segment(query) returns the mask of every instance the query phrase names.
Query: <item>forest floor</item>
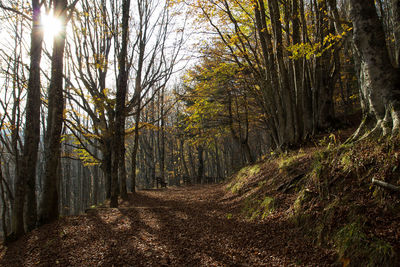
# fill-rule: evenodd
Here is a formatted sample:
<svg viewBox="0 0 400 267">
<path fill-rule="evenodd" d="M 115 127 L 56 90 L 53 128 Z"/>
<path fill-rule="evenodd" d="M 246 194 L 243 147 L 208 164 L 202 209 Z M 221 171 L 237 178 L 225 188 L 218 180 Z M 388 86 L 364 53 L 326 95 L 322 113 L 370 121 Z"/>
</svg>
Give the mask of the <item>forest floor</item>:
<svg viewBox="0 0 400 267">
<path fill-rule="evenodd" d="M 122 202 L 119 209 L 103 208 L 91 209 L 84 215 L 66 217 L 35 230 L 16 242 L 0 249 L 0 266 L 210 266 L 319 266 L 332 265 L 337 259 L 333 250 L 323 249 L 312 244 L 309 239 L 305 239 L 299 227 L 289 220 L 284 209 L 275 212 L 263 220 L 251 221 L 240 216 L 240 205 L 234 195 L 230 194 L 224 185 L 206 185 L 200 186 L 138 191 L 137 195 L 130 195 L 129 201 Z"/>
</svg>

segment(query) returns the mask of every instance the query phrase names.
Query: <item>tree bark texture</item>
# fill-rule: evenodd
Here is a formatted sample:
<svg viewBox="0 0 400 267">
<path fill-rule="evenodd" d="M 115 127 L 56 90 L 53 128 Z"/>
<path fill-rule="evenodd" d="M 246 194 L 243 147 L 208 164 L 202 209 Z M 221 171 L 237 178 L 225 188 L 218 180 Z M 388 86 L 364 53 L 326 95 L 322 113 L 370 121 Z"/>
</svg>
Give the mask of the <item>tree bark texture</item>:
<svg viewBox="0 0 400 267">
<path fill-rule="evenodd" d="M 39 224 L 44 224 L 52 221 L 58 218 L 59 214 L 59 209 L 58 204 L 59 194 L 58 190 L 60 178 L 57 171 L 60 155 L 61 137 L 61 133 L 63 122 L 64 103 L 63 94 L 63 81 L 64 51 L 66 38 L 67 10 L 67 0 L 57 0 L 53 2 L 54 4 L 54 16 L 61 20 L 63 25 L 61 32 L 54 39 L 51 72 L 51 78 L 48 93 L 48 107 L 47 126 L 45 138 L 45 168 L 43 192 L 43 197 L 41 203 L 41 209 L 39 219 Z"/>
<path fill-rule="evenodd" d="M 122 6 L 122 39 L 121 50 L 119 51 L 118 60 L 119 71 L 118 76 L 116 97 L 115 118 L 112 154 L 112 167 L 111 192 L 110 207 L 118 207 L 118 191 L 119 187 L 118 185 L 119 163 L 123 155 L 122 154 L 121 147 L 124 145 L 122 136 L 125 134 L 124 124 L 125 118 L 125 107 L 127 88 L 128 75 L 127 66 L 127 60 L 129 24 L 130 0 L 124 0 Z"/>
<path fill-rule="evenodd" d="M 13 205 L 12 222 L 12 227 L 11 231 L 15 238 L 19 237 L 24 233 L 23 212 L 24 208 L 25 192 L 27 192 L 27 200 L 30 202 L 26 220 L 28 229 L 31 230 L 36 224 L 36 207 L 37 203 L 35 193 L 36 166 L 38 155 L 38 147 L 40 135 L 40 107 L 41 103 L 40 96 L 40 90 L 41 86 L 40 79 L 40 65 L 42 52 L 43 36 L 43 31 L 41 27 L 41 21 L 40 10 L 41 6 L 39 0 L 32 0 L 32 10 L 33 8 L 30 56 L 30 64 L 28 86 L 28 93 L 27 97 L 24 136 L 24 148 L 21 162 L 15 183 L 15 196 Z M 25 191 L 26 187 L 29 190 Z"/>
<path fill-rule="evenodd" d="M 382 24 L 377 14 L 374 1 L 370 0 L 350 0 L 350 14 L 353 25 L 353 37 L 356 50 L 355 52 L 360 62 L 360 71 L 359 75 L 360 93 L 363 104 L 364 120 L 352 138 L 367 136 L 371 134 L 394 134 L 398 133 L 399 127 L 399 72 L 395 69 L 391 63 L 385 39 L 385 35 Z M 369 133 L 365 134 L 366 130 L 373 130 Z"/>
</svg>

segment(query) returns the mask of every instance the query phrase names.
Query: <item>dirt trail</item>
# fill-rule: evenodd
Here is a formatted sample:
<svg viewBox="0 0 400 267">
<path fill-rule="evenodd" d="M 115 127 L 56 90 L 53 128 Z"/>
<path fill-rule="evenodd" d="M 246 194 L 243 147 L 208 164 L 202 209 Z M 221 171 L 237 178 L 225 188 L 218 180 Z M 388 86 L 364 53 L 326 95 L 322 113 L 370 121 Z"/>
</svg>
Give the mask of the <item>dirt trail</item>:
<svg viewBox="0 0 400 267">
<path fill-rule="evenodd" d="M 37 229 L 17 242 L 10 245 L 7 250 L 2 248 L 0 252 L 0 266 L 171 266 L 294 266 L 298 265 L 315 266 L 330 265 L 335 259 L 331 252 L 318 249 L 302 238 L 299 230 L 288 221 L 278 214 L 262 222 L 251 222 L 240 219 L 230 199 L 226 198 L 221 184 L 209 186 L 182 188 L 170 188 L 166 190 L 158 190 L 140 191 L 137 195 L 133 196 L 118 209 L 101 208 L 89 211 L 87 215 L 64 217 L 57 222 Z"/>
</svg>

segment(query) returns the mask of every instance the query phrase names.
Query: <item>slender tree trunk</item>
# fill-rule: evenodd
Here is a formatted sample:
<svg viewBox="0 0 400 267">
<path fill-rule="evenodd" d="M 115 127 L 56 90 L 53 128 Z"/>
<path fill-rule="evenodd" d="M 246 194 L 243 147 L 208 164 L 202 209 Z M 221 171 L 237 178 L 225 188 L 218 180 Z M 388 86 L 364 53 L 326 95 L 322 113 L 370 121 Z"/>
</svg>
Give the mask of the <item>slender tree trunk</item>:
<svg viewBox="0 0 400 267">
<path fill-rule="evenodd" d="M 32 0 L 32 8 L 33 12 L 32 19 L 31 45 L 30 52 L 30 63 L 26 109 L 24 136 L 24 149 L 19 172 L 16 177 L 15 186 L 15 195 L 13 203 L 12 222 L 11 233 L 12 231 L 12 238 L 19 238 L 24 232 L 24 220 L 23 216 L 25 193 L 25 185 L 28 189 L 28 194 L 29 206 L 32 210 L 28 212 L 27 224 L 30 231 L 36 224 L 36 201 L 35 190 L 36 166 L 38 154 L 38 147 L 40 135 L 40 65 L 42 52 L 43 32 L 40 26 L 41 22 L 40 10 L 41 6 L 39 0 Z"/>
<path fill-rule="evenodd" d="M 97 205 L 99 202 L 99 197 L 100 177 L 99 168 L 98 166 L 94 166 L 93 169 L 93 205 Z"/>
<path fill-rule="evenodd" d="M 7 223 L 6 224 L 7 208 L 6 193 L 4 189 L 3 182 L 3 178 L 4 180 L 2 169 L 0 165 L 0 189 L 1 207 L 2 207 L 1 212 L 1 220 L 3 235 L 4 238 L 7 238 L 8 234 Z"/>
<path fill-rule="evenodd" d="M 179 143 L 180 141 L 179 148 L 181 161 L 184 173 L 183 182 L 186 184 L 184 185 L 188 185 L 189 181 L 190 174 L 186 162 L 184 150 L 184 141 L 182 136 L 180 139 L 179 137 Z"/>
<path fill-rule="evenodd" d="M 161 182 L 166 182 L 165 175 L 165 135 L 164 126 L 165 122 L 164 113 L 164 86 L 161 90 L 160 109 L 160 124 L 161 122 L 160 129 L 160 141 L 159 139 L 160 145 L 160 152 L 159 150 L 160 156 L 160 168 Z"/>
<path fill-rule="evenodd" d="M 338 75 L 338 71 L 331 59 L 335 57 L 334 53 L 337 53 L 335 46 L 334 48 L 323 52 L 321 56 L 317 57 L 314 69 L 314 93 L 313 97 L 314 103 L 314 121 L 318 130 L 326 129 L 333 125 L 334 118 L 333 92 Z M 329 22 L 328 17 L 323 10 L 327 10 L 327 5 L 325 1 L 315 2 L 317 29 L 316 35 L 318 40 L 322 46 L 326 36 L 335 32 L 332 22 Z"/>
<path fill-rule="evenodd" d="M 131 183 L 132 181 L 131 187 L 131 191 L 133 194 L 136 190 L 136 174 L 137 158 L 136 160 L 139 144 L 139 125 L 140 119 L 141 107 L 140 94 L 139 97 L 137 104 L 137 108 L 135 120 L 135 131 L 134 144 L 132 149 L 131 160 L 132 171 L 131 174 Z"/>
<path fill-rule="evenodd" d="M 221 170 L 221 166 L 219 156 L 219 151 L 218 140 L 216 139 L 214 139 L 215 143 L 215 151 L 216 157 L 215 155 L 216 165 L 216 169 L 217 181 L 220 181 L 222 177 Z"/>
<path fill-rule="evenodd" d="M 64 215 L 70 215 L 71 213 L 71 172 L 72 170 L 71 165 L 71 161 L 68 159 L 66 159 L 64 165 L 65 163 L 65 171 L 64 175 L 65 179 L 65 196 L 64 211 Z M 66 140 L 64 144 L 65 144 L 64 149 L 67 155 L 71 154 L 71 150 L 70 150 L 68 145 L 68 141 Z"/>
<path fill-rule="evenodd" d="M 203 154 L 204 150 L 203 146 L 199 145 L 197 149 L 198 159 L 197 179 L 197 184 L 201 184 L 203 180 L 204 176 L 204 163 Z"/>
<path fill-rule="evenodd" d="M 112 165 L 111 158 L 111 139 L 109 138 L 105 138 L 104 140 L 103 138 L 102 151 L 102 162 L 101 167 L 104 175 L 105 183 L 105 193 L 106 199 L 110 199 L 111 195 L 111 174 L 112 170 L 111 163 Z"/>
<path fill-rule="evenodd" d="M 120 190 L 121 198 L 125 200 L 127 200 L 128 196 L 127 194 L 126 175 L 127 177 L 126 169 L 125 158 L 126 154 L 125 143 L 125 119 L 124 117 L 123 124 L 123 128 L 122 126 L 124 132 L 121 136 L 121 153 L 119 163 L 119 174 Z"/>
<path fill-rule="evenodd" d="M 57 170 L 60 154 L 60 147 L 61 133 L 63 121 L 64 104 L 63 95 L 63 69 L 64 51 L 66 38 L 67 8 L 67 0 L 54 0 L 54 15 L 63 22 L 63 27 L 59 35 L 54 38 L 52 61 L 51 78 L 48 94 L 48 109 L 47 126 L 45 144 L 45 172 L 42 203 L 41 201 L 40 224 L 44 224 L 52 221 L 58 218 L 59 214 L 58 203 L 58 192 L 59 178 L 57 174 Z"/>
<path fill-rule="evenodd" d="M 99 203 L 99 188 L 102 188 L 100 184 L 100 178 L 99 167 L 100 166 L 96 165 L 94 166 L 93 167 L 93 204 L 96 205 Z M 98 150 L 97 145 L 98 147 L 98 142 L 96 139 L 95 144 L 95 154 L 97 158 L 98 156 Z"/>
<path fill-rule="evenodd" d="M 137 153 L 139 145 L 139 127 L 141 112 L 141 106 L 142 78 L 142 74 L 145 52 L 146 43 L 144 40 L 142 25 L 141 23 L 140 27 L 139 38 L 139 50 L 138 65 L 136 75 L 134 96 L 136 103 L 135 129 L 134 134 L 135 132 L 134 145 L 132 150 L 131 161 L 132 170 L 131 177 L 132 184 L 131 187 L 131 191 L 133 194 L 136 190 L 136 175 L 137 157 Z"/>
<path fill-rule="evenodd" d="M 76 185 L 76 189 L 75 193 L 77 197 L 76 198 L 76 210 L 79 214 L 82 210 L 83 196 L 82 192 L 83 182 L 83 174 L 82 176 L 83 170 L 82 165 L 80 161 L 78 161 L 76 162 L 77 174 Z"/>
<path fill-rule="evenodd" d="M 128 77 L 127 58 L 128 44 L 129 24 L 130 0 L 124 0 L 122 6 L 122 39 L 121 50 L 119 51 L 118 60 L 119 72 L 118 76 L 116 98 L 114 134 L 113 138 L 112 161 L 111 197 L 110 202 L 110 207 L 118 207 L 118 191 L 119 187 L 118 184 L 119 162 L 121 158 L 121 150 L 123 139 L 122 137 L 125 133 L 124 125 L 125 118 L 125 106 L 127 89 Z"/>
<path fill-rule="evenodd" d="M 312 96 L 309 72 L 309 68 L 305 55 L 302 59 L 302 66 L 301 71 L 302 69 L 301 78 L 301 87 L 303 90 L 303 100 L 300 104 L 302 107 L 303 113 L 303 119 L 304 135 L 305 137 L 310 134 L 314 132 L 313 116 L 312 103 Z M 303 0 L 300 0 L 299 7 L 302 29 L 302 42 L 307 44 L 308 40 L 308 35 L 307 22 L 305 17 L 304 2 Z"/>
<path fill-rule="evenodd" d="M 295 133 L 295 119 L 293 107 L 293 97 L 290 88 L 288 73 L 284 61 L 282 33 L 282 27 L 280 17 L 280 13 L 278 4 L 277 0 L 269 0 L 268 3 L 271 16 L 271 23 L 273 28 L 276 54 L 276 59 L 278 64 L 279 76 L 281 81 L 282 101 L 284 107 L 285 113 L 285 131 L 284 144 L 291 144 L 297 141 Z"/>
<path fill-rule="evenodd" d="M 62 213 L 63 197 L 64 184 L 66 183 L 63 183 L 63 171 L 61 157 L 59 157 L 58 161 L 57 172 L 58 180 L 59 178 L 58 189 L 57 187 L 59 194 L 58 206 L 59 214 L 61 214 Z"/>
<path fill-rule="evenodd" d="M 188 156 L 190 168 L 190 181 L 193 185 L 196 181 L 195 180 L 196 173 L 195 162 L 192 151 L 192 146 L 190 145 L 188 145 Z"/>
<path fill-rule="evenodd" d="M 285 142 L 285 131 L 286 133 L 285 125 L 286 123 L 283 102 L 281 96 L 282 93 L 276 88 L 279 88 L 278 71 L 275 66 L 276 62 L 274 56 L 272 41 L 272 37 L 268 30 L 264 0 L 259 0 L 255 6 L 256 27 L 262 49 L 265 72 L 264 81 L 260 82 L 260 87 L 263 88 L 263 94 L 265 105 L 268 107 L 264 108 L 268 111 L 267 117 L 270 117 L 271 125 L 276 141 L 278 148 Z"/>
<path fill-rule="evenodd" d="M 294 76 L 294 86 L 296 97 L 296 114 L 299 128 L 298 129 L 298 134 L 301 139 L 306 135 L 305 131 L 304 120 L 304 113 L 303 109 L 304 95 L 304 88 L 302 83 L 302 79 L 301 72 L 302 74 L 301 63 L 301 58 L 295 58 L 292 63 Z M 292 19 L 293 31 L 293 44 L 295 45 L 301 43 L 300 28 L 300 16 L 299 5 L 298 0 L 292 0 L 293 20 Z"/>
</svg>

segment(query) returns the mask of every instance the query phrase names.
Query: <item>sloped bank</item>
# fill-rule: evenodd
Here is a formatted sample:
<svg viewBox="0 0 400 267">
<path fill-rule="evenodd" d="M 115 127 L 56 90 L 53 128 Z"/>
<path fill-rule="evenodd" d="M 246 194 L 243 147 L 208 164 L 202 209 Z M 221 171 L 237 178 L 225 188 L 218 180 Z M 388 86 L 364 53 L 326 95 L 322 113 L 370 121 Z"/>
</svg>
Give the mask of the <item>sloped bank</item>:
<svg viewBox="0 0 400 267">
<path fill-rule="evenodd" d="M 279 155 L 272 155 L 265 161 L 246 167 L 234 175 L 226 187 L 230 195 L 238 200 L 242 216 L 250 220 L 272 220 L 277 216 L 286 216 L 286 220 L 292 220 L 295 226 L 301 228 L 304 235 L 319 246 L 335 250 L 337 254 L 337 264 L 345 266 L 400 266 L 400 194 L 372 183 L 372 179 L 383 181 L 397 187 L 400 183 L 400 143 L 398 139 L 369 140 L 351 144 L 336 144 L 336 137 L 332 135 L 320 142 L 318 146 Z"/>
</svg>

